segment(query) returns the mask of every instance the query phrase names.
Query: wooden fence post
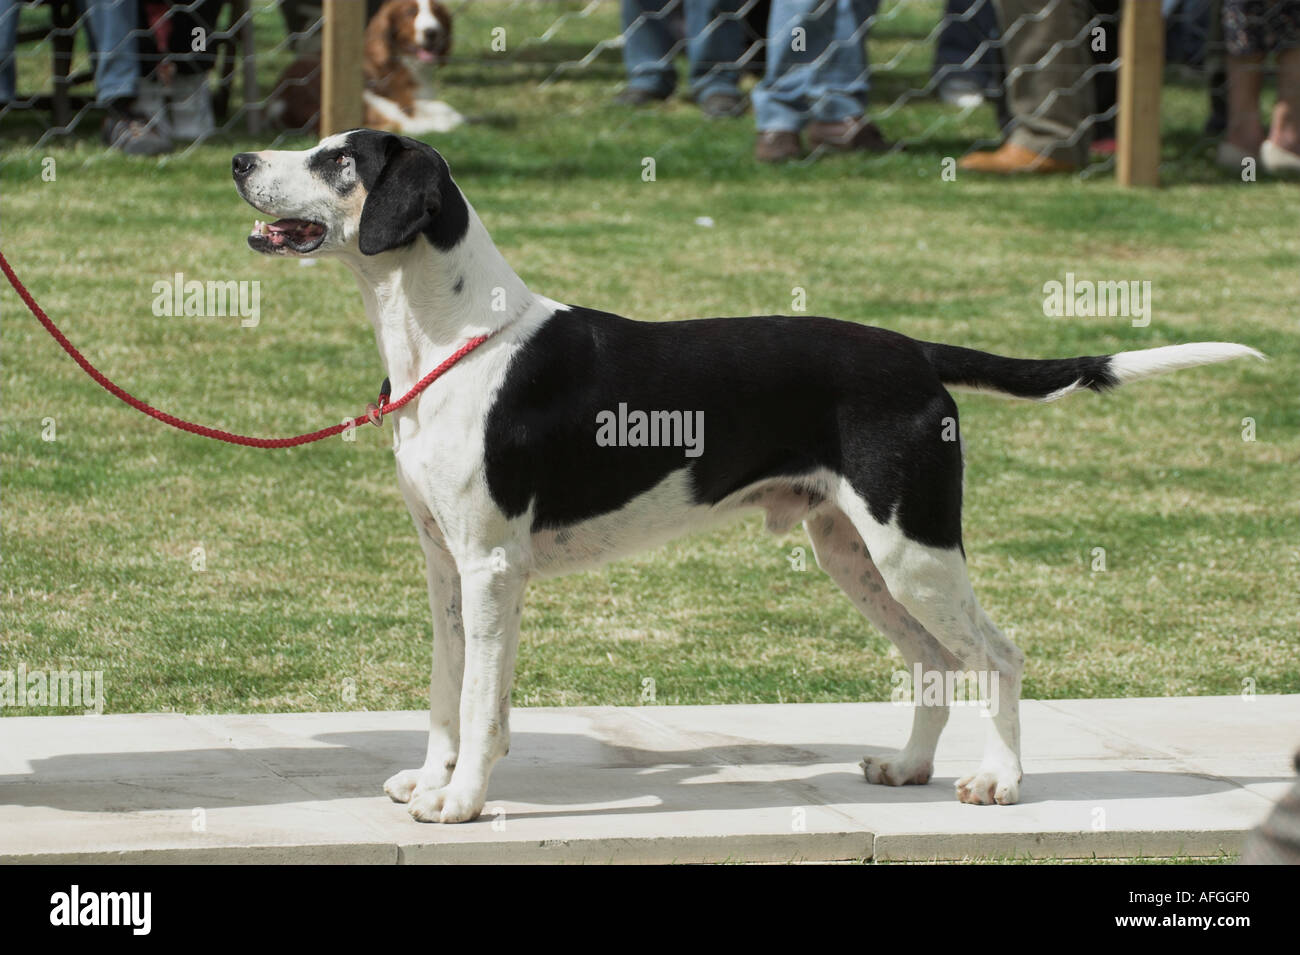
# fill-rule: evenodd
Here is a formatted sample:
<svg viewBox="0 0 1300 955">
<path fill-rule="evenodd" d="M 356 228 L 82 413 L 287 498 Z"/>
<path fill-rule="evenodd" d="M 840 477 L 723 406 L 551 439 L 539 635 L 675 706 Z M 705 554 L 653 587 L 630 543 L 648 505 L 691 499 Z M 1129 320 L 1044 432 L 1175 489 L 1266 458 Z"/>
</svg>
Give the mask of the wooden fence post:
<svg viewBox="0 0 1300 955">
<path fill-rule="evenodd" d="M 323 19 L 320 136 L 324 137 L 362 125 L 364 76 L 362 69 L 366 6 L 365 0 L 323 0 Z"/>
<path fill-rule="evenodd" d="M 1160 0 L 1124 0 L 1120 28 L 1120 66 L 1117 127 L 1117 181 L 1124 186 L 1155 186 L 1159 185 L 1160 135 L 1160 104 L 1164 67 L 1164 24 Z"/>
</svg>

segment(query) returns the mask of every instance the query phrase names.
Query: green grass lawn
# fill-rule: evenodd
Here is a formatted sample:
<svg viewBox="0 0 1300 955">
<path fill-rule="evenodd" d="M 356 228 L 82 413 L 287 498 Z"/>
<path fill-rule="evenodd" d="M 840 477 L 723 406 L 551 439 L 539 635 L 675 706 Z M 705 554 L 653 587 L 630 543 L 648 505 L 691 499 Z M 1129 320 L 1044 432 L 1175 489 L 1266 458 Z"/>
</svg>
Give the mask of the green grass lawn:
<svg viewBox="0 0 1300 955">
<path fill-rule="evenodd" d="M 617 51 L 565 70 L 617 30 L 614 6 L 483 4 L 466 6 L 457 24 L 460 59 L 445 71 L 445 98 L 483 121 L 434 140 L 509 261 L 536 291 L 648 320 L 791 311 L 793 288 L 806 289 L 808 312 L 886 326 L 908 334 L 1023 356 L 1090 354 L 1203 339 L 1248 342 L 1273 360 L 1191 370 L 1103 397 L 1085 394 L 1048 406 L 961 396 L 968 466 L 965 535 L 975 589 L 989 611 L 1028 653 L 1025 696 L 1044 698 L 1204 694 L 1300 692 L 1296 584 L 1300 571 L 1300 353 L 1297 186 L 1236 181 L 1217 171 L 1201 136 L 1205 93 L 1173 76 L 1166 89 L 1164 190 L 1121 191 L 1103 166 L 1085 176 L 1009 183 L 939 176 L 943 160 L 996 133 L 990 109 L 964 115 L 919 98 L 887 109 L 925 81 L 924 8 L 885 21 L 871 40 L 876 62 L 898 61 L 877 83 L 882 126 L 910 149 L 884 158 L 842 157 L 771 170 L 752 163 L 753 117 L 707 123 L 685 102 L 629 113 L 606 103 L 621 81 Z M 0 289 L 2 537 L 0 668 L 104 670 L 107 711 L 275 711 L 422 707 L 431 642 L 419 548 L 394 480 L 388 436 L 374 430 L 285 453 L 240 449 L 177 433 L 126 408 L 81 374 L 9 292 Z M 234 195 L 229 156 L 270 142 L 238 136 L 156 162 L 105 155 L 91 137 L 39 149 L 29 121 L 9 118 L 0 177 L 0 236 L 6 256 L 75 343 L 126 388 L 175 414 L 249 434 L 292 435 L 359 413 L 383 374 L 354 282 L 341 266 L 258 258 L 243 243 L 256 213 Z M 515 704 L 633 704 L 652 677 L 660 704 L 888 699 L 898 658 L 816 568 L 791 569 L 802 535 L 768 536 L 757 517 L 593 572 L 534 584 L 526 605 Z M 1070 272 L 1083 279 L 1151 281 L 1154 311 L 1148 328 L 1121 318 L 1045 318 L 1042 285 Z M 155 317 L 153 284 L 179 271 L 188 278 L 261 282 L 261 324 L 243 329 L 237 318 Z M 504 23 L 512 40 L 506 54 L 489 53 L 490 28 Z M 641 181 L 645 156 L 656 159 L 656 182 Z M 1105 548 L 1106 571 L 1093 572 L 1094 548 Z M 1257 441 L 1243 441 L 1243 418 L 1254 419 Z M 54 159 L 55 182 L 42 181 L 43 159 Z M 43 440 L 44 418 L 54 418 L 56 441 Z"/>
</svg>

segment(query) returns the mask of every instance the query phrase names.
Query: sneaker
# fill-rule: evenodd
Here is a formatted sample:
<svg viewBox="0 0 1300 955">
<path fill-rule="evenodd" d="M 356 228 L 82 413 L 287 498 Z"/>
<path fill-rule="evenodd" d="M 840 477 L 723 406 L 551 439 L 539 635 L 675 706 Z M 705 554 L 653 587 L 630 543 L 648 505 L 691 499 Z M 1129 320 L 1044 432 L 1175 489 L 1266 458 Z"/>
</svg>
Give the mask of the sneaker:
<svg viewBox="0 0 1300 955">
<path fill-rule="evenodd" d="M 1267 139 L 1261 145 L 1259 159 L 1264 171 L 1272 175 L 1291 178 L 1300 175 L 1300 155 L 1289 151 Z"/>
<path fill-rule="evenodd" d="M 730 93 L 716 93 L 704 97 L 698 104 L 701 111 L 707 118 L 727 118 L 740 116 L 745 112 L 746 102 L 741 95 Z"/>
<path fill-rule="evenodd" d="M 170 139 L 143 119 L 136 116 L 110 116 L 105 118 L 101 132 L 104 143 L 110 148 L 119 150 L 128 155 L 151 156 L 160 155 L 171 151 L 173 147 Z"/>
<path fill-rule="evenodd" d="M 941 101 L 949 105 L 965 109 L 971 109 L 982 105 L 985 100 L 983 85 L 966 76 L 957 75 L 949 77 L 942 81 L 938 89 L 938 96 Z"/>
<path fill-rule="evenodd" d="M 1246 160 L 1259 161 L 1259 154 L 1246 151 L 1225 140 L 1218 144 L 1216 150 L 1216 164 L 1235 173 L 1240 173 Z"/>
</svg>

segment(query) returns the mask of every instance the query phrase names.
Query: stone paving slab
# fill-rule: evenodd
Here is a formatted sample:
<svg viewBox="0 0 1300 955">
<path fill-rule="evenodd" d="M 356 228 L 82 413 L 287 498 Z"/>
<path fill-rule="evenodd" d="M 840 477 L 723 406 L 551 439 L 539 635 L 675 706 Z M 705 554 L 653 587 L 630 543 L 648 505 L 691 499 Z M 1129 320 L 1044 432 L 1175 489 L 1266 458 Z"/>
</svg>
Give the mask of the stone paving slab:
<svg viewBox="0 0 1300 955">
<path fill-rule="evenodd" d="M 419 825 L 381 793 L 387 775 L 422 762 L 427 714 L 414 712 L 201 716 L 166 714 L 0 718 L 0 862 L 574 863 L 957 859 L 980 856 L 1127 857 L 1238 851 L 1246 834 L 1293 781 L 1292 754 L 1300 744 L 1300 695 L 1117 700 L 1027 701 L 1022 705 L 1026 778 L 1019 806 L 974 808 L 955 801 L 952 782 L 978 764 L 986 722 L 974 708 L 955 708 L 928 786 L 895 788 L 868 786 L 856 765 L 864 753 L 882 753 L 906 740 L 911 710 L 888 703 L 516 709 L 512 718 L 512 753 L 495 772 L 485 813 L 477 822 L 457 826 Z"/>
</svg>

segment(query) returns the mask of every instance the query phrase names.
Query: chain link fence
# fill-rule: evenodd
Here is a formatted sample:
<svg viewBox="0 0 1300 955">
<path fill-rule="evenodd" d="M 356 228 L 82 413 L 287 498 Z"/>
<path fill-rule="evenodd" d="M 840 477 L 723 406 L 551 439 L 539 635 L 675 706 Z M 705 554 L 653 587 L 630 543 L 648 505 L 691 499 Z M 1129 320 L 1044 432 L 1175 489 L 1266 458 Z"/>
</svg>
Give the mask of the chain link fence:
<svg viewBox="0 0 1300 955">
<path fill-rule="evenodd" d="M 680 111 L 705 107 L 712 90 L 735 93 L 750 125 L 787 112 L 792 97 L 763 92 L 764 69 L 828 68 L 832 77 L 793 95 L 812 114 L 854 99 L 885 132 L 885 153 L 939 146 L 953 155 L 992 146 L 1019 126 L 1055 128 L 1060 150 L 1078 157 L 1082 176 L 1113 168 L 1121 0 L 1053 0 L 995 5 L 991 0 L 460 0 L 448 3 L 455 41 L 436 72 L 437 94 L 477 123 L 507 125 L 521 115 L 547 114 L 577 139 L 600 134 L 599 125 L 637 122 L 637 106 L 610 107 L 620 92 L 641 90 L 643 107 Z M 318 113 L 285 110 L 283 99 L 320 88 L 321 2 L 315 0 L 0 0 L 0 132 L 10 149 L 42 150 L 59 143 L 102 140 L 114 98 L 130 100 L 131 116 L 168 140 L 179 155 L 213 141 L 249 140 L 275 145 L 313 135 Z M 1224 77 L 1219 0 L 1135 0 L 1160 4 L 1165 15 L 1166 83 L 1181 90 L 1174 120 L 1177 148 L 1201 152 L 1224 127 Z M 714 135 L 707 118 L 693 125 L 644 126 L 659 148 Z M 1045 54 L 1026 60 L 1017 39 L 1032 31 Z M 351 0 L 375 14 L 384 0 Z"/>
</svg>

